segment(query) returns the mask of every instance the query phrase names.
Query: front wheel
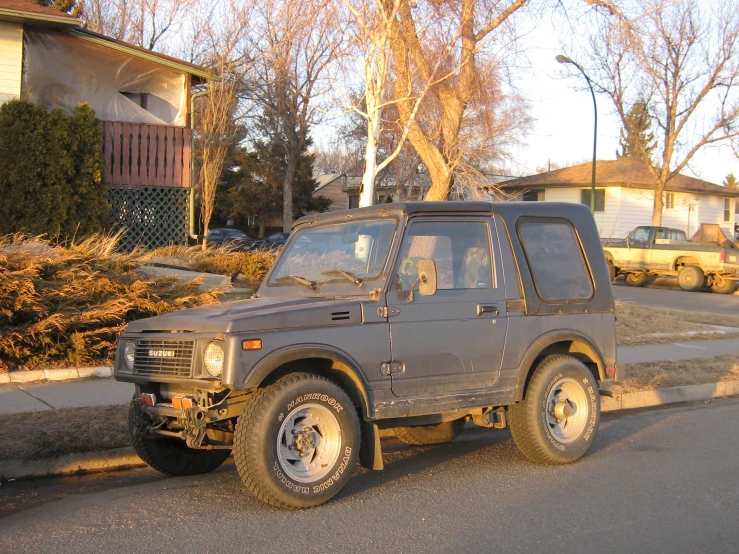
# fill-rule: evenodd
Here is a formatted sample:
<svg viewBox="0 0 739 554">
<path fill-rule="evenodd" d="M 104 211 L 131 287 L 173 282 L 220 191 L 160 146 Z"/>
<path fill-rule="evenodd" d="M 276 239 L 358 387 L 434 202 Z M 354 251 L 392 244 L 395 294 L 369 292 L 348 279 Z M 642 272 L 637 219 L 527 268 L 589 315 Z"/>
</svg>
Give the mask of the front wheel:
<svg viewBox="0 0 739 554">
<path fill-rule="evenodd" d="M 265 502 L 281 508 L 304 508 L 316 506 L 329 500 L 341 490 L 351 476 L 358 458 L 360 443 L 360 431 L 358 418 L 354 405 L 344 391 L 326 378 L 312 374 L 296 373 L 285 376 L 270 386 L 253 393 L 237 422 L 234 439 L 234 458 L 237 469 L 243 483 L 255 496 Z"/>
<path fill-rule="evenodd" d="M 183 476 L 207 473 L 219 468 L 232 452 L 227 449 L 208 450 L 190 449 L 183 440 L 167 437 L 152 437 L 147 435 L 146 428 L 149 422 L 149 417 L 140 407 L 137 402 L 132 401 L 129 411 L 129 431 L 134 449 L 141 459 L 151 468 L 166 475 L 175 476 Z"/>
<path fill-rule="evenodd" d="M 600 402 L 597 384 L 593 375 L 583 363 L 573 357 L 561 355 L 553 355 L 544 359 L 535 370 L 527 387 L 524 400 L 509 407 L 511 418 L 510 427 L 513 438 L 520 451 L 532 461 L 544 464 L 563 464 L 572 462 L 583 456 L 594 442 L 598 429 L 600 413 Z"/>
</svg>

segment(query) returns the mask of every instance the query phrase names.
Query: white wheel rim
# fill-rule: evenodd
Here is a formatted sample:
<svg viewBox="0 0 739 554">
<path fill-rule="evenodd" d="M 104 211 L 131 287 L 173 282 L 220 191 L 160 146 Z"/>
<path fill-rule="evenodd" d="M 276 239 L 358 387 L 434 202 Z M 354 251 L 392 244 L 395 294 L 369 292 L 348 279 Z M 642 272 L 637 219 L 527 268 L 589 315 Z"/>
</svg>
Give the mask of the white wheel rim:
<svg viewBox="0 0 739 554">
<path fill-rule="evenodd" d="M 294 481 L 308 483 L 319 481 L 331 472 L 341 452 L 341 430 L 338 420 L 331 410 L 319 404 L 306 404 L 296 408 L 289 413 L 281 425 L 276 442 L 278 461 L 282 470 Z"/>
<path fill-rule="evenodd" d="M 546 404 L 546 421 L 549 433 L 560 443 L 570 443 L 578 439 L 585 430 L 589 416 L 589 407 L 587 394 L 582 385 L 572 378 L 562 378 L 550 390 Z"/>
</svg>

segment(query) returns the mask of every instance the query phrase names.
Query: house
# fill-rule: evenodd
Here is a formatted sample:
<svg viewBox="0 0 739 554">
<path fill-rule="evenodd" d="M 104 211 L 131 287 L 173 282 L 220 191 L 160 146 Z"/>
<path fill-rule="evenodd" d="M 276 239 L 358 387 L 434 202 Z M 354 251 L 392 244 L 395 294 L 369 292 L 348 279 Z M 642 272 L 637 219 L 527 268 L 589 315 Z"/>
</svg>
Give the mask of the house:
<svg viewBox="0 0 739 554">
<path fill-rule="evenodd" d="M 610 161 L 596 161 L 595 218 L 601 238 L 623 238 L 638 225 L 651 225 L 654 197 L 654 180 L 647 166 L 639 162 L 623 158 Z M 663 225 L 683 230 L 691 237 L 704 223 L 718 224 L 729 237 L 733 236 L 736 213 L 734 199 L 739 197 L 739 192 L 695 178 L 680 174 L 667 182 L 664 195 Z M 586 163 L 567 168 L 511 180 L 501 183 L 502 192 L 517 200 L 550 201 L 590 204 L 592 164 Z"/>
<path fill-rule="evenodd" d="M 355 170 L 347 173 L 334 172 L 321 175 L 314 179 L 318 184 L 312 196 L 322 196 L 333 200 L 328 211 L 335 211 L 358 208 L 362 178 L 361 172 Z M 398 201 L 411 198 L 415 199 L 422 198 L 428 187 L 426 175 L 416 175 L 411 184 L 404 186 L 403 190 L 399 190 L 395 182 L 387 173 L 383 172 L 375 184 L 375 190 L 373 205 Z"/>
<path fill-rule="evenodd" d="M 52 108 L 61 108 L 69 113 L 81 102 L 87 102 L 94 110 L 102 126 L 106 172 L 105 179 L 109 187 L 113 229 L 126 228 L 122 246 L 131 248 L 139 244 L 152 247 L 170 244 L 185 244 L 194 227 L 190 211 L 192 204 L 192 156 L 191 105 L 194 92 L 203 88 L 210 73 L 204 68 L 88 31 L 76 17 L 21 0 L 0 0 L 0 103 L 15 98 L 22 98 Z"/>
</svg>

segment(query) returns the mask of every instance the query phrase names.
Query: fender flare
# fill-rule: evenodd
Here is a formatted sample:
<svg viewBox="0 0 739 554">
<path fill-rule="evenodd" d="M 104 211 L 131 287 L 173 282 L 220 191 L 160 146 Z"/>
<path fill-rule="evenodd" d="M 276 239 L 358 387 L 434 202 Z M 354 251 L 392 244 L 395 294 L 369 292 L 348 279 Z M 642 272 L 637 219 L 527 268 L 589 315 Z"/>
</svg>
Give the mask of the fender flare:
<svg viewBox="0 0 739 554">
<path fill-rule="evenodd" d="M 277 369 L 287 363 L 313 358 L 318 358 L 332 361 L 332 373 L 336 372 L 342 375 L 351 382 L 357 394 L 364 416 L 368 416 L 371 403 L 370 392 L 371 388 L 359 364 L 350 356 L 344 352 L 331 346 L 318 344 L 300 344 L 288 346 L 272 352 L 263 358 L 249 370 L 236 386 L 241 389 L 257 388 Z M 345 391 L 351 396 L 353 391 Z"/>
<path fill-rule="evenodd" d="M 598 380 L 604 380 L 606 363 L 602 354 L 589 338 L 579 332 L 572 330 L 565 331 L 554 331 L 538 337 L 529 347 L 523 357 L 519 367 L 515 396 L 516 401 L 522 401 L 527 381 L 535 361 L 545 349 L 557 343 L 576 341 L 584 346 L 574 350 L 569 350 L 568 353 L 579 353 L 584 354 L 595 361 L 598 371 Z"/>
</svg>

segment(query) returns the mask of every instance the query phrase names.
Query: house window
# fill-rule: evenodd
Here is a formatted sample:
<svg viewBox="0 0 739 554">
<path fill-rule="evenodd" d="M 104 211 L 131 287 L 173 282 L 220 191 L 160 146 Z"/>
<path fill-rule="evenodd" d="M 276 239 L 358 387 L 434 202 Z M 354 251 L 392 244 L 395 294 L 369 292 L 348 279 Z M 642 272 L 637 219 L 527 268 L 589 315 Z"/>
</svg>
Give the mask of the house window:
<svg viewBox="0 0 739 554">
<path fill-rule="evenodd" d="M 665 194 L 665 208 L 668 209 L 674 209 L 675 205 L 675 193 L 674 193 L 669 192 Z"/>
<path fill-rule="evenodd" d="M 595 189 L 595 212 L 605 212 L 605 189 Z M 591 189 L 581 189 L 581 203 L 590 206 Z"/>
<path fill-rule="evenodd" d="M 525 191 L 522 196 L 522 201 L 544 201 L 544 191 L 542 190 L 536 191 L 538 190 L 531 190 L 529 191 Z"/>
<path fill-rule="evenodd" d="M 349 195 L 348 198 L 348 208 L 350 209 L 354 209 L 359 207 L 359 195 Z"/>
<path fill-rule="evenodd" d="M 731 205 L 732 199 L 730 198 L 725 198 L 724 207 L 724 222 L 729 222 L 731 219 Z"/>
</svg>

